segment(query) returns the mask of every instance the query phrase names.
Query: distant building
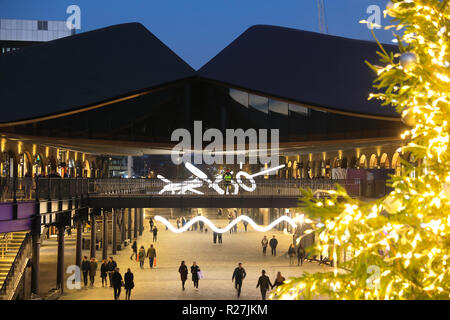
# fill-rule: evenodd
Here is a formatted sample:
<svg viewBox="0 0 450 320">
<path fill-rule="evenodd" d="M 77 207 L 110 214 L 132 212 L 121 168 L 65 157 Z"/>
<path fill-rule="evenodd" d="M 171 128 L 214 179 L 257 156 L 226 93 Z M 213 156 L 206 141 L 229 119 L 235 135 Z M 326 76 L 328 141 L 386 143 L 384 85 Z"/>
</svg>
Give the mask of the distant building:
<svg viewBox="0 0 450 320">
<path fill-rule="evenodd" d="M 29 20 L 7 19 L 0 19 L 0 53 L 4 53 L 24 47 L 41 43 L 69 36 L 75 33 L 75 29 L 72 30 L 67 28 L 66 21 Z"/>
<path fill-rule="evenodd" d="M 114 156 L 109 158 L 110 161 L 109 166 L 109 171 L 108 176 L 111 177 L 127 177 L 128 175 L 128 166 L 127 157 Z"/>
</svg>

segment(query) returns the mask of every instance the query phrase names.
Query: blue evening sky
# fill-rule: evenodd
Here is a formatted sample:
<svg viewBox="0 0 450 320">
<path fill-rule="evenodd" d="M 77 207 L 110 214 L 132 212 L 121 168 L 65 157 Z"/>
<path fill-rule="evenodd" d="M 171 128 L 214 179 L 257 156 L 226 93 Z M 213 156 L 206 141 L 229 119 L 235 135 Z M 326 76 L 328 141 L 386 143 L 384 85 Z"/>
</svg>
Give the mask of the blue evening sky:
<svg viewBox="0 0 450 320">
<path fill-rule="evenodd" d="M 0 0 L 0 18 L 32 19 L 43 20 L 66 20 L 68 16 L 66 10 L 69 5 L 76 4 L 81 8 L 81 29 L 76 32 L 83 32 L 111 25 L 128 22 L 140 22 L 194 68 L 198 69 L 249 27 L 256 24 L 268 24 L 319 32 L 317 0 L 148 0 Z M 329 34 L 360 39 L 372 40 L 371 34 L 365 25 L 357 23 L 360 20 L 369 18 L 366 12 L 369 5 L 379 5 L 382 11 L 389 0 L 325 0 L 326 12 Z M 390 31 L 379 30 L 376 34 L 382 42 L 390 43 L 392 38 Z M 386 20 L 382 17 L 382 24 L 387 24 Z"/>
</svg>

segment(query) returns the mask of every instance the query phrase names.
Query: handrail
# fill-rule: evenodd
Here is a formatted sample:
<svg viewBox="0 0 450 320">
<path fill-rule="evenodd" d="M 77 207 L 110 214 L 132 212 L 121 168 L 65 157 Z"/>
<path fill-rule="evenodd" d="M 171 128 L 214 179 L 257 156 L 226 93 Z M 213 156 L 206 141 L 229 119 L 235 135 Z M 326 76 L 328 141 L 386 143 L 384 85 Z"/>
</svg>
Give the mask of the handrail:
<svg viewBox="0 0 450 320">
<path fill-rule="evenodd" d="M 1 252 L 1 257 L 4 258 L 6 251 L 7 253 L 8 248 L 8 244 L 9 240 L 13 240 L 13 234 L 11 233 L 7 233 L 3 234 L 0 244 L 1 246 L 0 250 Z"/>
<path fill-rule="evenodd" d="M 4 298 L 7 300 L 11 300 L 16 290 L 29 259 L 31 252 L 31 247 L 32 247 L 30 234 L 28 233 L 24 239 L 13 262 L 9 271 L 0 290 L 0 299 Z"/>
<path fill-rule="evenodd" d="M 217 196 L 225 194 L 225 188 L 222 182 L 203 181 L 199 179 L 177 180 L 141 179 L 91 179 L 89 182 L 89 194 L 97 196 L 117 196 L 124 195 L 143 196 L 156 195 L 161 197 L 180 196 Z M 301 193 L 300 189 L 325 190 L 329 190 L 336 189 L 336 185 L 339 184 L 347 189 L 350 194 L 356 196 L 360 194 L 360 179 L 349 179 L 335 180 L 327 179 L 309 180 L 305 179 L 289 180 L 280 180 L 276 179 L 270 180 L 260 179 L 249 181 L 244 179 L 236 182 L 232 182 L 230 194 L 237 194 L 249 197 L 253 196 L 300 197 Z"/>
</svg>

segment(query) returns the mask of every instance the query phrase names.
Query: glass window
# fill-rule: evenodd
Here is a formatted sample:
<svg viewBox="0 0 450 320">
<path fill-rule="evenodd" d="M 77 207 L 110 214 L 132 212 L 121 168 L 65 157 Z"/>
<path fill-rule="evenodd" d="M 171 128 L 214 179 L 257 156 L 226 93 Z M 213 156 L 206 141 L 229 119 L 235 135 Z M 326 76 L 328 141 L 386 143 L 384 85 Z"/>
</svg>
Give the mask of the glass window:
<svg viewBox="0 0 450 320">
<path fill-rule="evenodd" d="M 38 21 L 38 30 L 48 30 L 48 21 Z"/>
<path fill-rule="evenodd" d="M 265 113 L 268 114 L 268 98 L 256 95 L 250 94 L 249 95 L 249 105 L 253 108 L 257 110 Z"/>
<path fill-rule="evenodd" d="M 294 112 L 301 115 L 306 116 L 310 115 L 309 114 L 309 108 L 302 106 L 294 104 L 289 104 L 289 111 Z"/>
<path fill-rule="evenodd" d="M 248 93 L 238 90 L 231 88 L 229 90 L 229 94 L 231 98 L 240 104 L 248 108 Z"/>
<path fill-rule="evenodd" d="M 277 100 L 270 99 L 269 102 L 269 111 L 277 113 L 288 116 L 288 104 L 284 102 Z"/>
</svg>

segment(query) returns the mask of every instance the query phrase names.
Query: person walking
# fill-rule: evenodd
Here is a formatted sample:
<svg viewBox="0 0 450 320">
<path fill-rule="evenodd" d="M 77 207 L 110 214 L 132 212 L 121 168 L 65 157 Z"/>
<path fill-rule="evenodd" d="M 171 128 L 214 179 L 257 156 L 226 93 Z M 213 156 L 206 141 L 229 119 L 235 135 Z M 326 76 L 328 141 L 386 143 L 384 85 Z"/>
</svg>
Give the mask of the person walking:
<svg viewBox="0 0 450 320">
<path fill-rule="evenodd" d="M 114 298 L 115 300 L 119 300 L 121 291 L 121 288 L 123 284 L 123 281 L 122 276 L 119 271 L 120 271 L 119 268 L 116 267 L 112 273 L 112 274 L 111 278 L 114 290 Z"/>
<path fill-rule="evenodd" d="M 117 264 L 113 259 L 113 257 L 109 257 L 109 260 L 107 264 L 108 270 L 109 279 L 110 283 L 110 287 L 113 287 L 112 280 L 112 275 L 114 274 L 116 267 L 117 269 Z"/>
<path fill-rule="evenodd" d="M 183 215 L 181 219 L 182 227 L 184 227 L 186 223 L 186 220 L 184 216 Z"/>
<path fill-rule="evenodd" d="M 271 248 L 271 254 L 272 256 L 276 256 L 276 248 L 278 244 L 278 240 L 276 238 L 274 234 L 273 237 L 270 241 L 269 244 Z"/>
<path fill-rule="evenodd" d="M 188 270 L 186 264 L 185 266 L 185 261 L 182 261 L 178 271 L 180 274 L 180 276 L 182 284 L 182 289 L 184 292 L 185 288 L 185 283 L 187 279 L 188 275 Z"/>
<path fill-rule="evenodd" d="M 131 254 L 130 258 L 132 261 L 134 256 L 134 258 L 137 258 L 137 244 L 136 240 L 134 240 L 132 246 L 131 245 L 132 252 L 132 256 Z"/>
<path fill-rule="evenodd" d="M 150 268 L 153 268 L 154 259 L 156 258 L 156 250 L 153 246 L 153 244 L 152 243 L 147 251 L 147 257 L 149 258 L 149 262 Z"/>
<path fill-rule="evenodd" d="M 213 232 L 213 243 L 216 244 L 217 240 L 217 238 L 218 234 L 214 231 Z"/>
<path fill-rule="evenodd" d="M 93 287 L 94 285 L 95 277 L 98 265 L 96 260 L 93 256 L 90 261 L 89 268 L 90 286 Z"/>
<path fill-rule="evenodd" d="M 294 260 L 296 253 L 295 247 L 293 243 L 291 243 L 288 250 L 288 254 L 290 261 L 290 265 L 294 265 Z"/>
<path fill-rule="evenodd" d="M 233 217 L 231 213 L 229 213 L 228 216 L 229 224 L 233 221 Z M 230 234 L 234 231 L 234 227 L 231 227 L 230 230 Z"/>
<path fill-rule="evenodd" d="M 218 243 L 221 244 L 222 244 L 222 233 L 218 233 L 217 238 L 218 236 Z"/>
<path fill-rule="evenodd" d="M 302 266 L 305 258 L 306 254 L 305 250 L 301 244 L 300 243 L 297 249 L 297 253 L 298 267 L 301 263 Z"/>
<path fill-rule="evenodd" d="M 192 280 L 196 289 L 198 289 L 199 279 L 199 275 L 200 269 L 196 262 L 194 261 L 192 266 L 191 267 Z"/>
<path fill-rule="evenodd" d="M 225 193 L 227 196 L 229 193 L 229 189 L 231 192 L 231 188 L 232 184 L 231 184 L 233 176 L 232 175 L 230 171 L 230 169 L 226 169 L 226 171 L 222 177 L 224 181 L 225 189 L 226 192 Z"/>
<path fill-rule="evenodd" d="M 140 268 L 143 269 L 144 267 L 144 263 L 146 255 L 144 246 L 140 246 L 142 247 L 139 249 L 138 257 L 139 257 Z"/>
<path fill-rule="evenodd" d="M 180 227 L 180 219 L 178 218 L 176 219 L 177 229 L 181 228 Z"/>
<path fill-rule="evenodd" d="M 157 240 L 157 236 L 158 230 L 156 226 L 154 226 L 153 229 L 153 242 L 156 242 Z"/>
<path fill-rule="evenodd" d="M 247 232 L 248 222 L 244 220 L 243 223 L 245 231 L 246 232 Z"/>
<path fill-rule="evenodd" d="M 203 232 L 204 224 L 204 222 L 202 221 L 197 222 L 199 223 L 199 226 L 200 232 Z"/>
<path fill-rule="evenodd" d="M 90 263 L 87 258 L 87 256 L 84 256 L 81 265 L 81 269 L 83 276 L 84 286 L 87 287 L 88 283 L 88 275 L 90 268 Z"/>
<path fill-rule="evenodd" d="M 269 278 L 266 274 L 265 270 L 262 270 L 262 275 L 259 277 L 256 288 L 260 287 L 261 297 L 262 295 L 262 300 L 266 300 L 266 295 L 267 291 L 273 287 L 272 283 L 271 283 Z"/>
<path fill-rule="evenodd" d="M 104 259 L 102 260 L 101 269 L 101 273 L 102 283 L 102 287 L 107 287 L 107 276 L 108 274 L 107 263 L 106 259 Z"/>
<path fill-rule="evenodd" d="M 154 222 L 152 218 L 150 217 L 149 221 L 150 227 L 150 232 L 153 230 Z"/>
<path fill-rule="evenodd" d="M 268 244 L 268 240 L 266 236 L 264 236 L 261 242 L 262 247 L 263 251 L 262 252 L 265 257 L 266 255 L 266 251 Z"/>
<path fill-rule="evenodd" d="M 272 288 L 276 287 L 280 285 L 284 284 L 285 280 L 285 279 L 281 274 L 281 272 L 279 272 L 278 271 L 277 276 L 273 285 Z"/>
<path fill-rule="evenodd" d="M 124 285 L 126 292 L 126 300 L 130 300 L 131 292 L 131 291 L 134 287 L 134 276 L 129 267 L 127 270 L 127 271 L 124 276 Z"/>
<path fill-rule="evenodd" d="M 236 267 L 233 273 L 232 280 L 232 282 L 235 281 L 235 288 L 237 291 L 237 297 L 240 297 L 241 292 L 242 284 L 243 279 L 246 277 L 246 272 L 244 268 L 242 267 L 242 263 L 238 263 L 238 267 Z"/>
</svg>

